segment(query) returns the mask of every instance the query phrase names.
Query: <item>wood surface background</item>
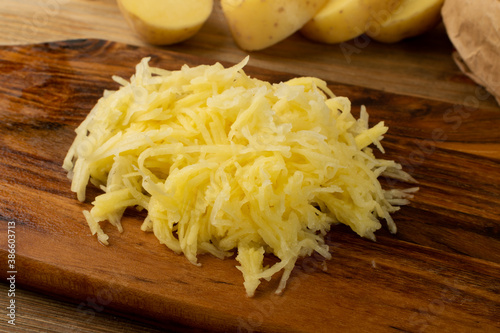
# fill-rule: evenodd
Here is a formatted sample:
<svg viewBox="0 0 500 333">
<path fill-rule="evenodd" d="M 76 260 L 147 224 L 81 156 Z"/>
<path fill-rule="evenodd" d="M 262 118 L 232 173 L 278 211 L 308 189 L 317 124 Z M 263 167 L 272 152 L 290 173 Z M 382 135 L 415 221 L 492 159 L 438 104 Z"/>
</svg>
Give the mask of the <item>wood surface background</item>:
<svg viewBox="0 0 500 333">
<path fill-rule="evenodd" d="M 500 330 L 500 269 L 499 213 L 500 203 L 500 110 L 492 98 L 457 70 L 450 56 L 453 49 L 442 27 L 427 35 L 391 46 L 357 39 L 348 44 L 360 51 L 347 58 L 338 45 L 327 46 L 309 42 L 297 34 L 270 49 L 252 53 L 249 72 L 266 80 L 277 81 L 302 74 L 325 78 L 337 94 L 348 96 L 356 106 L 366 104 L 373 122 L 384 119 L 391 130 L 384 141 L 388 157 L 400 161 L 420 183 L 421 190 L 412 204 L 394 216 L 400 230 L 395 237 L 381 229 L 377 243 L 361 240 L 343 227 L 336 228 L 328 237 L 334 259 L 328 262 L 328 273 L 318 269 L 322 264 L 316 257 L 298 264 L 289 291 L 280 299 L 272 294 L 274 279 L 252 300 L 243 297 L 240 274 L 231 262 L 204 257 L 201 270 L 155 243 L 153 237 L 137 230 L 138 216 L 131 214 L 126 218 L 124 235 L 109 230 L 114 245 L 104 249 L 89 234 L 81 213 L 82 205 L 76 202 L 60 165 L 76 126 L 111 82 L 110 74 L 130 75 L 140 56 L 153 55 L 155 63 L 174 69 L 185 63 L 238 62 L 246 53 L 235 47 L 218 9 L 198 35 L 188 42 L 166 48 L 141 48 L 94 40 L 0 48 L 0 133 L 2 154 L 0 194 L 2 198 L 0 234 L 6 240 L 6 221 L 17 221 L 20 301 L 19 320 L 21 330 L 66 331 L 155 331 L 152 325 L 180 330 L 250 328 L 265 331 L 324 331 L 354 329 L 361 331 L 418 331 L 480 332 Z M 1 44 L 10 45 L 93 37 L 144 46 L 124 23 L 113 1 L 6 1 L 0 10 Z M 64 298 L 74 303 L 54 302 L 27 289 Z M 115 315 L 132 317 L 134 320 L 111 321 Z M 0 261 L 7 262 L 3 240 Z M 2 296 L 8 291 L 2 284 Z M 172 291 L 164 293 L 166 284 Z"/>
</svg>

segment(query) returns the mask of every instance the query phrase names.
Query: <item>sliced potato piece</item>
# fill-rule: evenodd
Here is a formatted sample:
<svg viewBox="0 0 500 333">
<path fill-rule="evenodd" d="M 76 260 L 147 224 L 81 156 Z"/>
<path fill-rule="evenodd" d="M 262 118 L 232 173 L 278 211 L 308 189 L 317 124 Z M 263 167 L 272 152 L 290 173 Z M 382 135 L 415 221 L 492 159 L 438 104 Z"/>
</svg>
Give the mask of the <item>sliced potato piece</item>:
<svg viewBox="0 0 500 333">
<path fill-rule="evenodd" d="M 370 27 L 370 22 L 381 17 L 389 17 L 389 14 L 397 8 L 402 0 L 329 0 L 325 6 L 301 29 L 302 34 L 309 39 L 320 42 L 334 44 L 350 40 L 364 33 Z"/>
<path fill-rule="evenodd" d="M 441 20 L 441 9 L 445 0 L 402 0 L 401 4 L 399 7 L 388 20 L 380 24 L 380 26 L 370 29 L 366 32 L 368 36 L 380 42 L 389 43 L 394 43 L 402 40 L 406 38 L 417 36 L 430 30 L 436 26 Z"/>
<path fill-rule="evenodd" d="M 263 49 L 281 41 L 294 33 L 302 27 L 305 23 L 311 19 L 327 0 L 276 0 L 272 1 L 252 0 L 221 0 L 222 9 L 225 16 L 234 39 L 240 48 L 251 51 Z"/>
<path fill-rule="evenodd" d="M 211 14 L 213 7 L 213 0 L 144 0 L 140 1 L 134 0 L 117 0 L 120 9 L 130 26 L 148 43 L 158 45 L 167 45 L 177 43 L 185 40 L 196 34 Z"/>
</svg>

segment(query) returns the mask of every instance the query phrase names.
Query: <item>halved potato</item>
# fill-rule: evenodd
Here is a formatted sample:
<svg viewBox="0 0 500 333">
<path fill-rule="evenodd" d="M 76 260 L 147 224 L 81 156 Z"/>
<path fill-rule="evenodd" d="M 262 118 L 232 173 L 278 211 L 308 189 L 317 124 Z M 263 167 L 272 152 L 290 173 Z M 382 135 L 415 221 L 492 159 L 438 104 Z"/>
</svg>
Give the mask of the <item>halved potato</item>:
<svg viewBox="0 0 500 333">
<path fill-rule="evenodd" d="M 117 0 L 120 9 L 130 26 L 148 43 L 158 45 L 167 45 L 177 43 L 185 40 L 191 37 L 199 31 L 203 24 L 209 17 L 213 8 L 213 0 Z"/>
<path fill-rule="evenodd" d="M 369 27 L 371 21 L 381 18 L 389 17 L 391 12 L 397 8 L 401 0 L 329 0 L 323 8 L 308 22 L 304 26 L 300 31 L 304 36 L 315 41 L 332 44 L 339 43 L 350 40 L 363 34 Z"/>
<path fill-rule="evenodd" d="M 283 40 L 297 31 L 308 21 L 313 17 L 327 0 L 269 0 L 265 1 L 261 0 L 221 0 L 222 9 L 225 16 L 234 39 L 240 48 L 247 50 L 258 50 L 263 49 Z"/>
<path fill-rule="evenodd" d="M 430 30 L 436 26 L 441 20 L 441 9 L 445 0 L 402 0 L 401 4 L 399 7 L 388 20 L 370 29 L 366 32 L 368 36 L 380 42 L 389 43 L 394 43 L 410 37 L 414 37 Z"/>
</svg>

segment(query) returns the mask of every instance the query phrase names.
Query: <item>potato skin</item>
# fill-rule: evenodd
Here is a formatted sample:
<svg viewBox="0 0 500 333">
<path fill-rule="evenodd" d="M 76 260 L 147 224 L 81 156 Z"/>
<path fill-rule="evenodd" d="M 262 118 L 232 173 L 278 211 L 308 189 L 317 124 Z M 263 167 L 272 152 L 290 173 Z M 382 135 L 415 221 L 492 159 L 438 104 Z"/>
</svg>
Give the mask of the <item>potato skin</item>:
<svg viewBox="0 0 500 333">
<path fill-rule="evenodd" d="M 395 43 L 404 39 L 420 35 L 432 29 L 441 22 L 441 9 L 445 0 L 402 0 L 400 7 L 395 11 L 390 19 L 378 25 L 367 31 L 367 35 L 377 41 L 385 43 Z"/>
<path fill-rule="evenodd" d="M 329 0 L 317 14 L 307 23 L 302 27 L 301 32 L 308 39 L 319 42 L 331 44 L 341 43 L 350 40 L 359 36 L 366 32 L 372 21 L 388 17 L 399 5 L 402 0 Z"/>
<path fill-rule="evenodd" d="M 221 0 L 221 6 L 234 40 L 241 49 L 251 51 L 264 49 L 283 40 L 297 31 L 308 21 L 315 15 L 318 10 L 319 10 L 327 0 Z"/>
</svg>

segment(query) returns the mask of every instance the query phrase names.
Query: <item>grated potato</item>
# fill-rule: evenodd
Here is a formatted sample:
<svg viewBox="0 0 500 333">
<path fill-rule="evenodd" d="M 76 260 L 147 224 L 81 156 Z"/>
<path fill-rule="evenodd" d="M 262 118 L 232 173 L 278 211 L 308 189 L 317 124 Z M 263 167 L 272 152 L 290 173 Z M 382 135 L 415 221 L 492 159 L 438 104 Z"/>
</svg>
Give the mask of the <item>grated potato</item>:
<svg viewBox="0 0 500 333">
<path fill-rule="evenodd" d="M 332 258 L 324 239 L 332 224 L 344 223 L 360 236 L 375 239 L 374 232 L 381 227 L 380 218 L 385 219 L 391 233 L 397 230 L 390 214 L 409 201 L 415 189 L 384 191 L 377 178 L 385 174 L 409 181 L 413 180 L 396 162 L 375 158 L 369 145 L 373 144 L 383 151 L 380 142 L 388 128 L 381 122 L 370 128 L 366 109 L 362 107 L 359 119 L 354 119 L 348 98 L 335 96 L 321 79 L 305 77 L 274 84 L 246 76 L 243 69 L 249 57 L 228 69 L 219 64 L 193 67 L 183 66 L 179 71 L 169 71 L 148 66 L 149 58 L 144 58 L 136 67 L 136 72 L 129 81 L 113 77 L 122 86 L 116 91 L 107 91 L 76 130 L 77 135 L 67 154 L 63 165 L 72 181 L 71 188 L 82 202 L 86 197 L 86 187 L 90 182 L 104 191 L 97 196 L 90 211 L 83 211 L 92 233 L 104 244 L 108 244 L 108 237 L 99 225 L 105 220 L 122 230 L 120 220 L 127 206 L 147 210 L 147 215 L 140 229 L 153 233 L 161 243 L 196 264 L 198 254 L 209 253 L 221 259 L 235 254 L 248 296 L 252 296 L 263 278 L 268 280 L 278 272 L 283 271 L 277 293 L 281 293 L 297 259 L 317 252 L 327 259 Z M 272 254 L 280 260 L 270 267 L 262 267 L 265 254 Z"/>
</svg>

